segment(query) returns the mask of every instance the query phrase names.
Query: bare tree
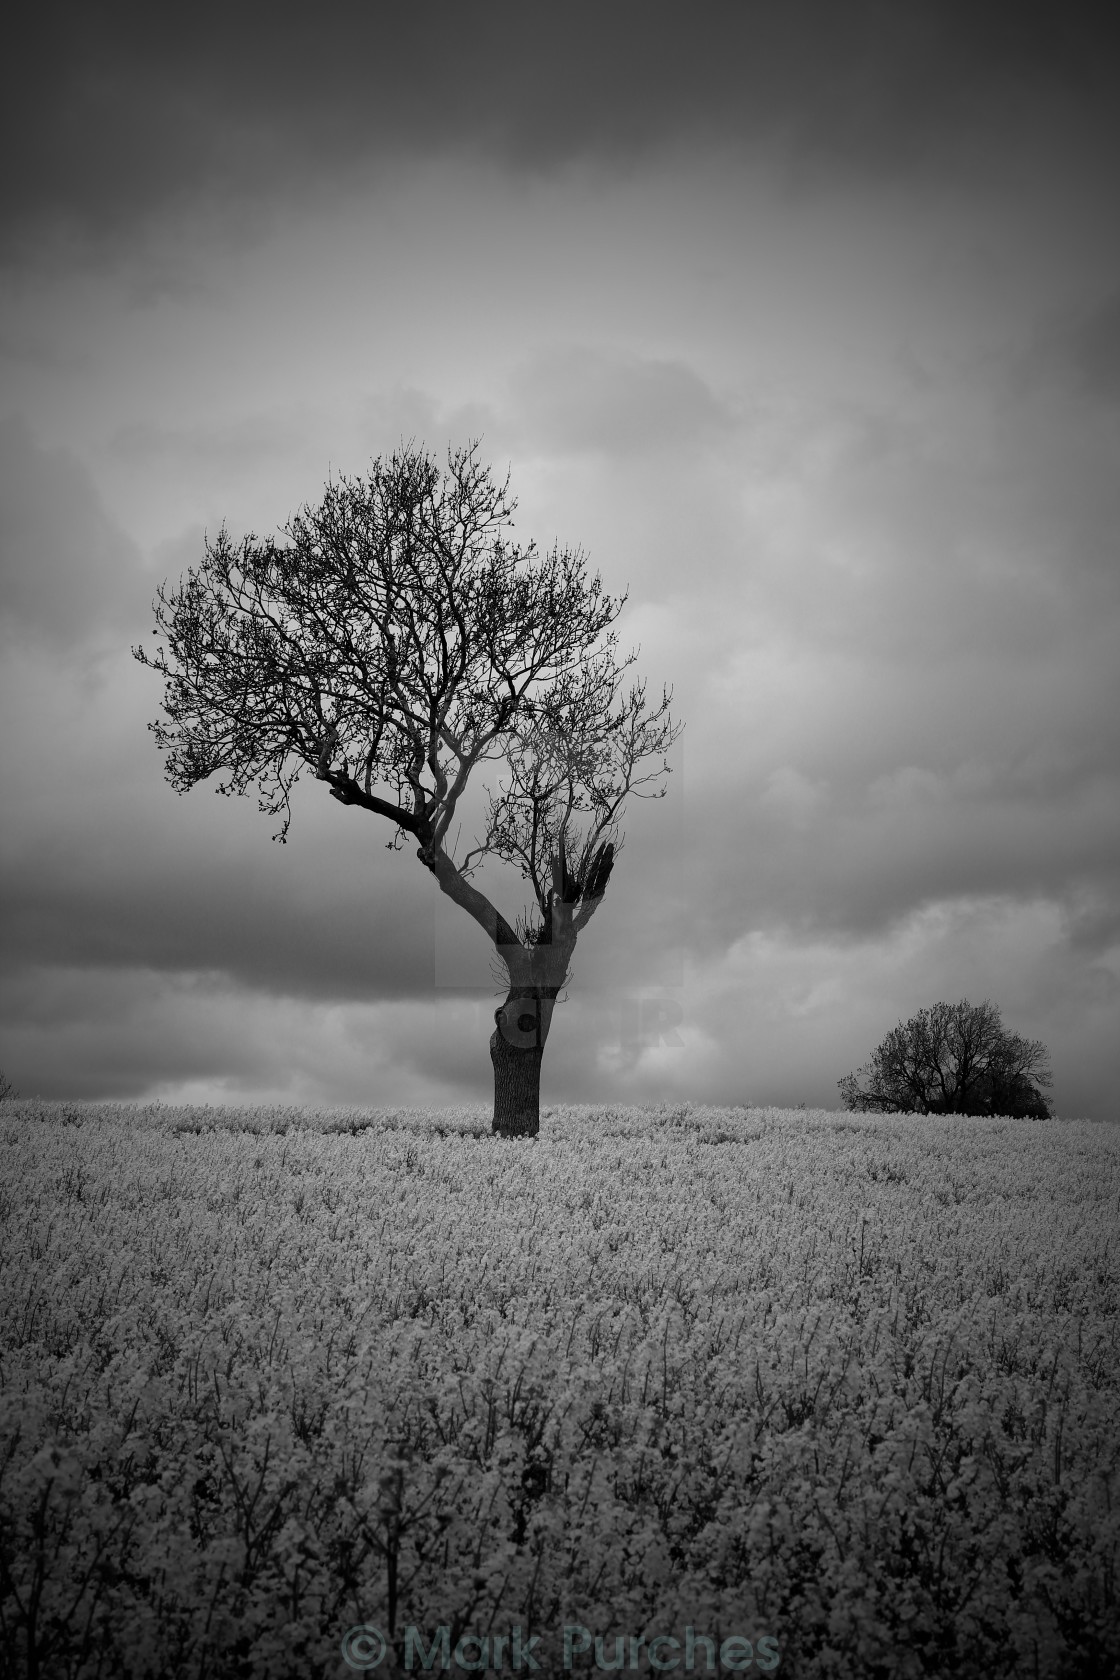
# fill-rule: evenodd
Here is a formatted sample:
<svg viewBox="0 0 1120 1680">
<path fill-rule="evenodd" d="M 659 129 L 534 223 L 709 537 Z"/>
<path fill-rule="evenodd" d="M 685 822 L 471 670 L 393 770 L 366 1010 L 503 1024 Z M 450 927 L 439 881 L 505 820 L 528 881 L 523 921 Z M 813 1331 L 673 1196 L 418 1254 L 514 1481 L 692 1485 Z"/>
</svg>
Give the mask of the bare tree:
<svg viewBox="0 0 1120 1680">
<path fill-rule="evenodd" d="M 177 588 L 160 587 L 154 612 L 167 646 L 135 657 L 165 677 L 164 721 L 151 724 L 172 786 L 181 793 L 220 771 L 223 794 L 258 791 L 260 810 L 283 817 L 278 839 L 287 838 L 293 783 L 308 768 L 341 804 L 370 812 L 393 825 L 392 850 L 408 835 L 441 889 L 483 928 L 501 960 L 506 996 L 489 1043 L 495 1078 L 494 1131 L 504 1135 L 537 1135 L 542 1051 L 577 940 L 602 900 L 621 844 L 616 823 L 626 796 L 662 797 L 665 787 L 639 792 L 670 772 L 665 755 L 682 728 L 669 717 L 670 692 L 648 710 L 643 682 L 619 691 L 635 653 L 618 663 L 612 626 L 628 596 L 608 596 L 578 550 L 521 548 L 505 536 L 516 504 L 478 458 L 478 443 L 449 452 L 446 472 L 426 451 L 410 446 L 374 463 L 367 478 L 330 481 L 319 506 L 306 505 L 283 528 L 284 543 L 249 536 L 235 544 L 224 527 Z M 458 861 L 447 842 L 453 818 L 475 766 L 492 759 L 504 763 L 505 777 L 489 788 L 485 832 Z M 534 901 L 512 924 L 469 879 L 487 855 L 518 867 Z"/>
<path fill-rule="evenodd" d="M 878 1112 L 988 1114 L 1041 1118 L 1051 1115 L 1051 1105 L 1042 1088 L 1052 1084 L 1048 1054 L 1041 1042 L 1025 1040 L 1003 1028 L 999 1009 L 988 1000 L 976 1007 L 963 1000 L 954 1005 L 942 1002 L 923 1010 L 891 1031 L 862 1068 L 838 1081 L 842 1099 L 847 1109 Z"/>
</svg>

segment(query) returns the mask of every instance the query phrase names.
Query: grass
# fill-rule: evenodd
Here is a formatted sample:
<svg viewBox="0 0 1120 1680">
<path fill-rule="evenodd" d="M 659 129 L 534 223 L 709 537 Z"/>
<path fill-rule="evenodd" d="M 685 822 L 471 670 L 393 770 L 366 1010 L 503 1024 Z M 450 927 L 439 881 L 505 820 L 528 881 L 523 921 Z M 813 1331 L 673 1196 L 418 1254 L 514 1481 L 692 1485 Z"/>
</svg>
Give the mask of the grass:
<svg viewBox="0 0 1120 1680">
<path fill-rule="evenodd" d="M 148 1108 L 8 1102 L 0 1110 L 0 1626 L 5 1676 L 339 1676 L 347 1629 L 376 1625 L 388 1647 L 378 1675 L 440 1661 L 444 1628 L 452 1674 L 486 1657 L 503 1673 L 527 1644 L 542 1676 L 571 1672 L 650 1672 L 648 1650 L 687 1673 L 752 1671 L 814 1676 L 1095 1676 L 1120 1674 L 1120 1353 L 1118 1349 L 1120 1129 L 1089 1123 L 848 1116 L 818 1111 L 564 1108 L 545 1111 L 536 1143 L 495 1141 L 486 1108 L 442 1112 Z"/>
</svg>

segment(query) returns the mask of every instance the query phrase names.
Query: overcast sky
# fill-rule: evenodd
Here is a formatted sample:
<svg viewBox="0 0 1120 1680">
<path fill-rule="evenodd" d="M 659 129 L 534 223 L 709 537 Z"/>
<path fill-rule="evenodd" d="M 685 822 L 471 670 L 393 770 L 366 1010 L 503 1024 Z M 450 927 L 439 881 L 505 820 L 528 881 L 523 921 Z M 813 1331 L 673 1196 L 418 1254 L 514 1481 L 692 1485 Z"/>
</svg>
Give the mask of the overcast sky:
<svg viewBox="0 0 1120 1680">
<path fill-rule="evenodd" d="M 286 847 L 252 800 L 173 794 L 146 725 L 159 714 L 160 683 L 128 654 L 151 633 L 154 588 L 201 559 L 205 531 L 271 532 L 342 472 L 411 438 L 439 452 L 475 436 L 518 495 L 517 536 L 584 546 L 608 589 L 631 592 L 618 629 L 655 693 L 667 682 L 684 725 L 667 801 L 629 806 L 625 847 L 553 1023 L 541 1089 L 548 1101 L 824 1104 L 897 1021 L 938 1000 L 996 1001 L 1008 1026 L 1049 1046 L 1058 1113 L 1116 1118 L 1120 1050 L 1120 114 L 1090 8 L 726 3 L 641 5 L 43 7 L 3 99 L 0 378 L 3 951 L 0 1065 L 24 1094 L 89 1098 L 446 1104 L 489 1099 L 493 985 L 484 941 L 383 823 L 302 782 Z M 508 916 L 524 903 L 516 876 L 486 875 Z"/>
</svg>

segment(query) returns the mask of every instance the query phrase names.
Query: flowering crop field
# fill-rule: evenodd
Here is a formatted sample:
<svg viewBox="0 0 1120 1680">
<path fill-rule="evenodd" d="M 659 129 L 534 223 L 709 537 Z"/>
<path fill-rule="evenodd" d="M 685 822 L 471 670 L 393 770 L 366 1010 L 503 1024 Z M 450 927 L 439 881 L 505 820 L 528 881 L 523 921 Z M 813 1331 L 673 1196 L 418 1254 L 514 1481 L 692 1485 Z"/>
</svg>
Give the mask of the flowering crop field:
<svg viewBox="0 0 1120 1680">
<path fill-rule="evenodd" d="M 437 1113 L 151 1108 L 7 1102 L 0 1109 L 0 1625 L 5 1675 L 301 1677 L 433 1671 L 773 1673 L 801 1676 L 1114 1676 L 1120 1673 L 1120 1126 L 692 1107 L 547 1109 L 537 1142 L 493 1139 L 483 1108 Z"/>
</svg>

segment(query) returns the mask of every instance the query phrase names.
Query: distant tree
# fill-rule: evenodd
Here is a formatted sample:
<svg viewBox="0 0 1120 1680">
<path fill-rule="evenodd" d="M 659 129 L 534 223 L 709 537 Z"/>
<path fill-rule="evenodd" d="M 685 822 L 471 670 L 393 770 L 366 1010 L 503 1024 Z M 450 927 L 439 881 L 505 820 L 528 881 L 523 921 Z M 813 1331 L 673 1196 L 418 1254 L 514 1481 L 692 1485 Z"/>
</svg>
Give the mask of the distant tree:
<svg viewBox="0 0 1120 1680">
<path fill-rule="evenodd" d="M 167 646 L 133 655 L 165 678 L 164 721 L 151 724 L 170 784 L 181 793 L 221 771 L 218 792 L 244 794 L 255 784 L 261 811 L 284 816 L 277 839 L 287 838 L 292 785 L 307 768 L 341 804 L 369 812 L 393 824 L 392 850 L 408 835 L 440 889 L 483 928 L 502 962 L 506 996 L 489 1043 L 495 1078 L 493 1130 L 502 1135 L 537 1135 L 542 1050 L 579 935 L 602 900 L 621 844 L 616 823 L 625 796 L 669 773 L 665 755 L 680 729 L 669 717 L 670 692 L 650 711 L 640 682 L 619 698 L 621 677 L 637 656 L 616 662 L 612 626 L 627 598 L 606 595 L 579 551 L 514 546 L 504 534 L 516 505 L 471 446 L 448 453 L 446 472 L 426 451 L 410 446 L 374 463 L 367 478 L 330 481 L 319 506 L 305 505 L 282 530 L 287 541 L 232 540 L 224 527 L 177 589 L 160 588 L 154 611 Z M 506 779 L 489 788 L 486 832 L 457 862 L 447 839 L 471 772 L 484 760 L 504 760 Z M 518 867 L 536 902 L 511 924 L 469 878 L 489 854 Z M 661 765 L 637 774 L 651 757 Z"/>
<path fill-rule="evenodd" d="M 15 1089 L 12 1083 L 0 1069 L 0 1102 L 10 1099 L 18 1094 Z"/>
<path fill-rule="evenodd" d="M 892 1029 L 864 1067 L 838 1081 L 842 1099 L 847 1109 L 881 1112 L 988 1114 L 1046 1119 L 1053 1110 L 1042 1089 L 1052 1083 L 1047 1050 L 1039 1041 L 1029 1041 L 1004 1029 L 998 1008 L 988 1000 L 976 1007 L 963 1000 L 956 1004 L 938 1003 Z"/>
</svg>

